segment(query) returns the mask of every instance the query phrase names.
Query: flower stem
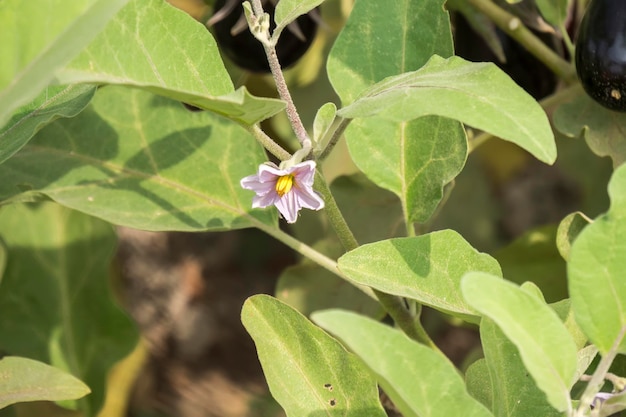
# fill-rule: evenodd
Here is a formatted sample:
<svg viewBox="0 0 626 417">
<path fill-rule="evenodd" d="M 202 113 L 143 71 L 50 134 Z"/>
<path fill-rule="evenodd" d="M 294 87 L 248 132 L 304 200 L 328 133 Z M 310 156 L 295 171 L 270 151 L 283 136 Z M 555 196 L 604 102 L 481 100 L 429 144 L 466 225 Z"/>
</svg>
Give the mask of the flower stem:
<svg viewBox="0 0 626 417">
<path fill-rule="evenodd" d="M 275 47 L 275 42 L 266 43 L 262 42 L 267 57 L 270 69 L 280 97 L 286 104 L 286 111 L 288 118 L 296 136 L 303 147 L 311 147 L 311 141 L 301 120 L 286 83 L 277 55 Z M 261 0 L 252 0 L 252 5 L 254 12 L 258 17 L 262 16 L 264 12 L 262 8 Z"/>
<path fill-rule="evenodd" d="M 279 145 L 270 137 L 256 124 L 252 126 L 247 126 L 248 131 L 253 134 L 257 141 L 268 151 L 277 158 L 282 161 L 287 160 L 291 158 L 291 154 Z"/>
<path fill-rule="evenodd" d="M 576 80 L 576 76 L 574 68 L 572 64 L 562 58 L 547 46 L 527 28 L 523 25 L 520 19 L 504 10 L 490 0 L 467 0 L 473 7 L 481 12 L 488 17 L 502 30 L 514 39 L 564 81 L 569 83 Z"/>
</svg>

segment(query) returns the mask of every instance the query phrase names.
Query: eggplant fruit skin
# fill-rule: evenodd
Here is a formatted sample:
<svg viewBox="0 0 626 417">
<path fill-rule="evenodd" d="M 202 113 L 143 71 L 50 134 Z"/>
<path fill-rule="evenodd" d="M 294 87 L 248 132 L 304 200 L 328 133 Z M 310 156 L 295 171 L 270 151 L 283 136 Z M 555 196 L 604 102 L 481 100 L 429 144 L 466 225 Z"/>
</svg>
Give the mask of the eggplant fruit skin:
<svg viewBox="0 0 626 417">
<path fill-rule="evenodd" d="M 239 5 L 229 14 L 225 18 L 214 24 L 214 34 L 218 44 L 223 52 L 238 66 L 255 73 L 269 73 L 270 69 L 263 46 L 250 32 L 247 28 L 234 36 L 231 33 L 231 29 L 243 16 L 243 8 Z M 282 68 L 287 68 L 295 64 L 310 47 L 317 31 L 318 24 L 308 13 L 298 17 L 296 21 L 305 37 L 303 41 L 287 29 L 283 30 L 276 46 L 277 56 Z M 270 15 L 270 32 L 275 29 L 274 14 L 275 8 L 272 3 L 264 4 L 265 11 Z M 214 10 L 219 10 L 226 4 L 226 0 L 218 0 L 214 6 Z"/>
<path fill-rule="evenodd" d="M 587 94 L 600 104 L 612 110 L 626 112 L 626 0 L 592 0 L 582 20 L 577 39 L 575 61 L 578 76 Z"/>
</svg>

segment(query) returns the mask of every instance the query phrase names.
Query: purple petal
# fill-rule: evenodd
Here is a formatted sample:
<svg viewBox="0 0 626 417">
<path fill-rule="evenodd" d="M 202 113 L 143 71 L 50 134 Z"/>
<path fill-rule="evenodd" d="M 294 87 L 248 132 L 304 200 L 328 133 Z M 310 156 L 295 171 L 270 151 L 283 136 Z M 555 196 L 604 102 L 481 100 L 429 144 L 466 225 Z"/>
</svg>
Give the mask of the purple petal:
<svg viewBox="0 0 626 417">
<path fill-rule="evenodd" d="M 274 203 L 278 210 L 288 223 L 294 223 L 297 219 L 298 213 L 301 208 L 297 196 L 297 194 L 293 192 L 289 192 L 279 199 Z"/>
<path fill-rule="evenodd" d="M 280 198 L 277 193 L 270 193 L 272 192 L 262 195 L 257 194 L 257 195 L 253 197 L 252 208 L 264 208 L 277 203 Z"/>
<path fill-rule="evenodd" d="M 293 187 L 291 194 L 297 195 L 297 198 L 301 207 L 307 208 L 313 210 L 319 210 L 324 208 L 325 204 L 321 197 L 311 188 L 299 188 Z"/>
<path fill-rule="evenodd" d="M 315 173 L 315 169 L 316 165 L 314 161 L 306 161 L 291 167 L 290 173 L 294 175 L 297 183 L 308 186 L 312 186 L 314 179 Z"/>
</svg>

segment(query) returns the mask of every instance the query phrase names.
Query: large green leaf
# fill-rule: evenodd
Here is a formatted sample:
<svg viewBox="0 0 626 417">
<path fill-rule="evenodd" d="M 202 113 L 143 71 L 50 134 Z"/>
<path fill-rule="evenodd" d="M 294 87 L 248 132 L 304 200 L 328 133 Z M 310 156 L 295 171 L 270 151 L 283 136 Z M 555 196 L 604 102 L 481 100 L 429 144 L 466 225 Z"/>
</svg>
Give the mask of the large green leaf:
<svg viewBox="0 0 626 417">
<path fill-rule="evenodd" d="M 115 244 L 115 235 L 110 224 L 48 202 L 32 206 L 17 204 L 4 207 L 0 211 L 0 235 L 8 246 L 8 264 L 0 289 L 0 350 L 42 361 L 69 372 L 89 385 L 93 394 L 78 403 L 87 416 L 101 406 L 105 392 L 105 377 L 111 366 L 131 350 L 137 339 L 137 331 L 128 317 L 113 303 L 108 281 L 110 262 Z"/>
<path fill-rule="evenodd" d="M 335 335 L 364 361 L 367 366 L 377 377 L 380 385 L 405 417 L 448 417 L 452 416 L 475 417 L 487 417 L 492 415 L 484 406 L 468 394 L 463 381 L 457 370 L 444 355 L 411 340 L 398 330 L 353 313 L 339 310 L 329 310 L 312 314 L 314 321 Z"/>
<path fill-rule="evenodd" d="M 391 239 L 361 246 L 338 259 L 339 269 L 347 276 L 354 281 L 386 293 L 413 299 L 450 314 L 473 321 L 477 320 L 478 312 L 464 301 L 460 290 L 460 282 L 463 275 L 470 271 L 482 271 L 500 275 L 501 271 L 497 262 L 487 254 L 480 253 L 473 248 L 457 233 L 451 230 L 444 230 L 416 237 Z"/>
<path fill-rule="evenodd" d="M 425 66 L 416 71 L 389 77 L 364 91 L 352 104 L 338 111 L 339 116 L 349 118 L 379 116 L 394 122 L 406 121 L 428 115 L 437 115 L 452 118 L 517 144 L 545 163 L 553 163 L 556 158 L 556 144 L 547 116 L 537 102 L 492 63 L 472 63 L 457 57 L 445 59 L 434 55 Z"/>
<path fill-rule="evenodd" d="M 555 312 L 543 301 L 512 283 L 482 272 L 471 272 L 462 279 L 461 287 L 467 302 L 487 317 L 495 322 L 502 331 L 513 343 L 518 348 L 520 356 L 526 368 L 538 386 L 546 395 L 550 404 L 559 411 L 572 410 L 569 392 L 575 380 L 577 363 L 577 350 L 574 340 Z"/>
<path fill-rule="evenodd" d="M 3 41 L 0 56 L 0 127 L 3 126 L 14 110 L 35 98 L 54 77 L 54 71 L 67 63 L 87 45 L 105 26 L 108 21 L 128 0 L 74 0 L 70 2 L 59 0 L 34 1 L 28 0 L 2 0 L 0 4 L 0 37 Z"/>
<path fill-rule="evenodd" d="M 582 134 L 591 150 L 598 156 L 609 156 L 612 160 L 615 167 L 626 161 L 626 137 L 624 133 L 626 129 L 626 116 L 622 113 L 608 110 L 597 103 L 584 93 L 581 88 L 579 94 L 570 102 L 563 104 L 555 111 L 553 119 L 555 128 L 562 133 L 571 137 L 577 137 Z"/>
<path fill-rule="evenodd" d="M 106 87 L 99 91 L 89 107 L 75 118 L 58 120 L 39 132 L 20 152 L 0 166 L 0 200 L 25 199 L 42 193 L 62 204 L 117 224 L 149 230 L 219 230 L 248 227 L 258 223 L 276 224 L 275 209 L 251 210 L 252 194 L 239 186 L 239 179 L 256 172 L 259 164 L 265 161 L 265 154 L 247 131 L 232 122 L 207 112 L 189 112 L 179 103 L 139 90 L 120 87 Z"/>
<path fill-rule="evenodd" d="M 375 381 L 355 356 L 347 351 L 335 340 L 286 304 L 266 295 L 257 295 L 248 299 L 244 304 L 242 312 L 242 322 L 254 340 L 264 373 L 273 396 L 285 410 L 289 417 L 309 416 L 314 417 L 328 416 L 385 417 L 384 412 L 378 398 L 378 392 Z"/>
<path fill-rule="evenodd" d="M 45 89 L 30 103 L 17 110 L 4 127 L 0 128 L 0 163 L 5 161 L 25 145 L 35 133 L 48 123 L 60 117 L 73 117 L 85 108 L 93 96 L 96 88 L 90 85 L 71 85 L 69 86 L 50 86 Z"/>
<path fill-rule="evenodd" d="M 81 398 L 89 393 L 90 389 L 81 381 L 67 373 L 43 363 L 25 358 L 8 356 L 0 359 L 0 398 L 0 409 L 17 402 L 40 401 L 55 401 Z"/>
<path fill-rule="evenodd" d="M 626 232 L 626 166 L 621 166 L 614 173 L 609 186 L 611 205 L 609 212 L 585 227 L 571 246 L 568 273 L 569 290 L 576 319 L 587 336 L 603 355 L 610 351 L 614 343 L 618 341 L 618 351 L 626 354 L 626 341 L 623 336 L 626 331 L 626 281 L 622 273 L 626 268 L 626 242 L 623 237 Z"/>
<path fill-rule="evenodd" d="M 434 53 L 446 56 L 453 54 L 452 40 L 448 14 L 444 9 L 441 0 L 403 0 L 388 2 L 360 0 L 356 2 L 349 19 L 333 47 L 328 60 L 328 76 L 344 105 L 351 103 L 358 95 L 371 86 L 387 77 L 419 69 Z M 466 159 L 467 145 L 463 130 L 458 122 L 437 117 L 433 117 L 422 120 L 398 123 L 380 118 L 354 120 L 345 133 L 352 158 L 358 167 L 376 184 L 393 192 L 400 197 L 406 222 L 425 222 L 431 216 L 442 197 L 442 188 L 461 171 Z"/>
<path fill-rule="evenodd" d="M 486 363 L 491 380 L 491 385 L 493 390 L 491 398 L 491 408 L 495 416 L 504 417 L 526 417 L 530 416 L 555 417 L 563 415 L 558 411 L 550 406 L 545 395 L 538 387 L 524 366 L 517 347 L 511 343 L 494 322 L 485 318 L 481 323 L 480 328 L 481 340 Z"/>
<path fill-rule="evenodd" d="M 271 116 L 284 108 L 284 103 L 278 100 L 252 97 L 243 87 L 233 93 L 233 85 L 221 59 L 216 42 L 206 28 L 187 14 L 160 0 L 131 0 L 85 50 L 57 74 L 57 81 L 64 84 L 79 83 L 97 83 L 120 84 L 138 87 L 224 115 L 244 124 L 252 124 Z"/>
</svg>

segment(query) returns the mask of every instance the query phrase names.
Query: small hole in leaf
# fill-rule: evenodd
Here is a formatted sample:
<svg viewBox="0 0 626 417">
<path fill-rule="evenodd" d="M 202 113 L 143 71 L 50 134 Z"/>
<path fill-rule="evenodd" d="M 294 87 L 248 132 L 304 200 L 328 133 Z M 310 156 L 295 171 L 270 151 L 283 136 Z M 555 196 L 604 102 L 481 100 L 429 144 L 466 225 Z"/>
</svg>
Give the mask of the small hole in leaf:
<svg viewBox="0 0 626 417">
<path fill-rule="evenodd" d="M 330 406 L 334 407 L 336 405 L 336 401 L 334 398 L 329 401 Z"/>
<path fill-rule="evenodd" d="M 325 385 L 324 383 L 324 388 L 328 389 L 330 391 L 334 390 L 333 389 L 332 385 L 330 383 L 326 383 Z"/>
</svg>

